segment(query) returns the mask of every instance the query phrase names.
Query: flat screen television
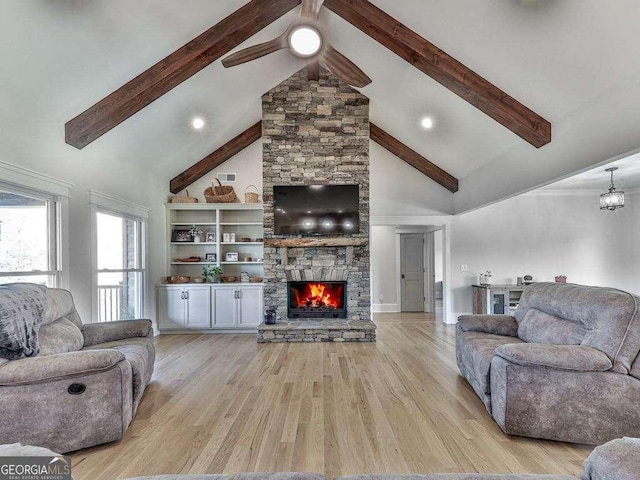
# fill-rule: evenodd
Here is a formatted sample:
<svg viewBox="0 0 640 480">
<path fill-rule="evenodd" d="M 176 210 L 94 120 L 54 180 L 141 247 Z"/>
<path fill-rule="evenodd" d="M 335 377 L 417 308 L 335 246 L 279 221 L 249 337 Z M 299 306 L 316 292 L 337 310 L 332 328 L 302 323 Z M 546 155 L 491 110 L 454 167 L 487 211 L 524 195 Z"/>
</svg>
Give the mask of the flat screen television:
<svg viewBox="0 0 640 480">
<path fill-rule="evenodd" d="M 274 186 L 274 226 L 276 235 L 306 235 L 310 236 L 325 235 L 354 234 L 359 233 L 359 185 L 310 185 L 308 186 Z"/>
</svg>

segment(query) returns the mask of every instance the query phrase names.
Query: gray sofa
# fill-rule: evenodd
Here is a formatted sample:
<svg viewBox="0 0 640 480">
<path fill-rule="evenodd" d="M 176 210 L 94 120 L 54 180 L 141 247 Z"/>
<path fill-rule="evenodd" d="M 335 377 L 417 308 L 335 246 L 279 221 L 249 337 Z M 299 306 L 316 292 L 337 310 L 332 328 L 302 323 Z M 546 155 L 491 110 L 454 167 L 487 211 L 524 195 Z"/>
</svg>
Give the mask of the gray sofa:
<svg viewBox="0 0 640 480">
<path fill-rule="evenodd" d="M 143 393 L 152 376 L 155 356 L 151 320 L 138 320 L 91 324 L 83 324 L 74 305 L 71 294 L 67 290 L 51 289 L 31 284 L 14 284 L 0 287 L 0 321 L 4 322 L 0 340 L 0 382 L 0 442 L 5 444 L 17 442 L 41 446 L 62 453 L 121 439 L 136 412 Z M 11 335 L 18 338 L 12 344 Z M 6 360 L 21 356 L 26 358 Z M 18 348 L 21 339 L 23 348 Z"/>
<path fill-rule="evenodd" d="M 538 283 L 526 287 L 514 316 L 502 315 L 468 315 L 459 317 L 456 334 L 457 358 L 458 367 L 504 432 L 509 434 L 586 444 L 601 444 L 616 437 L 627 436 L 640 437 L 640 315 L 638 311 L 639 297 L 614 289 L 555 283 Z"/>
</svg>

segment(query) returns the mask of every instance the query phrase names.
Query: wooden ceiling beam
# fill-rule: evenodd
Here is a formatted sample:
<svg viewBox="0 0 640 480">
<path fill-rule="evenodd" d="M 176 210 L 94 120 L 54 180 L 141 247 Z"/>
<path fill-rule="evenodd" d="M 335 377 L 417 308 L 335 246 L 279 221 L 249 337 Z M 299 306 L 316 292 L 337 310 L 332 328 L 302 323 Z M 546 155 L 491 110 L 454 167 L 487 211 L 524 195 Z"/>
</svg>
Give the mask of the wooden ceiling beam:
<svg viewBox="0 0 640 480">
<path fill-rule="evenodd" d="M 418 170 L 453 193 L 458 192 L 458 179 L 454 177 L 389 134 L 372 123 L 370 125 L 370 138 L 375 142 L 393 154 Z"/>
<path fill-rule="evenodd" d="M 551 124 L 546 120 L 470 69 L 377 7 L 367 0 L 326 0 L 323 5 L 432 78 L 537 148 L 551 142 Z"/>
<path fill-rule="evenodd" d="M 170 182 L 170 192 L 176 194 L 190 185 L 229 159 L 261 138 L 262 134 L 262 122 L 260 121 L 191 167 L 174 178 Z"/>
<path fill-rule="evenodd" d="M 65 142 L 77 148 L 81 149 L 130 117 L 219 58 L 232 50 L 246 40 L 300 4 L 302 0 L 252 0 L 217 24 L 148 69 L 129 82 L 65 124 Z"/>
</svg>

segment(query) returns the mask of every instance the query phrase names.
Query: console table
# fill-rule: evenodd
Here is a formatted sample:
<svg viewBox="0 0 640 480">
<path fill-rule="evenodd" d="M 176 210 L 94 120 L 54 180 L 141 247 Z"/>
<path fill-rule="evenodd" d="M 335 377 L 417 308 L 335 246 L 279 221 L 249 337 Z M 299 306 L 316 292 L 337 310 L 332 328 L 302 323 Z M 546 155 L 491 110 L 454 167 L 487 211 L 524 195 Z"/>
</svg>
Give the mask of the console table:
<svg viewBox="0 0 640 480">
<path fill-rule="evenodd" d="M 513 315 L 519 303 L 522 293 L 526 287 L 525 285 L 473 285 L 473 314 L 506 314 Z"/>
</svg>

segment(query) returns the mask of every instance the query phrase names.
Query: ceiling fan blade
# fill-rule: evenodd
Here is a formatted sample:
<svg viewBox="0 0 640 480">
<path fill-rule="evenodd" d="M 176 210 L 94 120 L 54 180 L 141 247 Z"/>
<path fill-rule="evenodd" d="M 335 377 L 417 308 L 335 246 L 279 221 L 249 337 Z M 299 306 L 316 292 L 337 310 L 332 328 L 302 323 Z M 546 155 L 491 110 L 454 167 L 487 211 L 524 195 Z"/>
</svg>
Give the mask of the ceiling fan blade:
<svg viewBox="0 0 640 480">
<path fill-rule="evenodd" d="M 329 45 L 322 54 L 320 59 L 330 71 L 340 79 L 352 86 L 361 88 L 371 83 L 372 81 L 362 70 L 346 57 Z"/>
<path fill-rule="evenodd" d="M 303 0 L 301 10 L 300 17 L 301 21 L 305 21 L 313 24 L 317 21 L 318 15 L 323 4 L 325 0 Z"/>
<path fill-rule="evenodd" d="M 270 41 L 249 47 L 226 57 L 222 61 L 224 67 L 231 67 L 245 63 L 262 57 L 270 54 L 287 47 L 287 42 L 286 35 L 282 35 Z"/>
</svg>

